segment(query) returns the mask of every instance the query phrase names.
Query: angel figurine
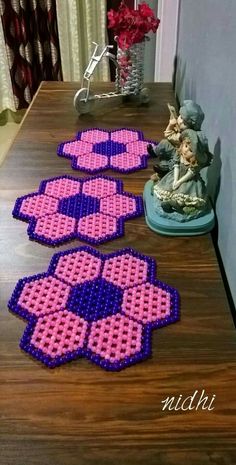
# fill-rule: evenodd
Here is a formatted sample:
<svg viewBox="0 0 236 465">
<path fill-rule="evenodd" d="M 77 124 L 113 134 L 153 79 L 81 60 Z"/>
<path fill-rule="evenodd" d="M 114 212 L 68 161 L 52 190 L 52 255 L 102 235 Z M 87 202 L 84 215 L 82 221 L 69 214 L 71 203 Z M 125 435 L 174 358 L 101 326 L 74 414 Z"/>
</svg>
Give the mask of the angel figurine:
<svg viewBox="0 0 236 465">
<path fill-rule="evenodd" d="M 181 134 L 179 141 L 180 146 L 175 151 L 173 158 L 173 166 L 166 175 L 156 182 L 153 188 L 155 207 L 158 214 L 182 222 L 187 221 L 202 216 L 206 211 L 208 206 L 208 202 L 206 186 L 199 172 L 205 167 L 209 166 L 212 160 L 212 154 L 209 152 L 207 139 L 203 135 L 201 131 L 198 132 L 192 129 L 185 129 Z"/>
<path fill-rule="evenodd" d="M 204 114 L 200 106 L 191 100 L 185 100 L 179 111 L 179 117 L 177 115 L 174 107 L 168 104 L 168 106 L 170 113 L 170 117 L 168 125 L 164 133 L 165 138 L 157 145 L 148 144 L 147 150 L 151 157 L 154 157 L 158 160 L 154 166 L 154 170 L 158 175 L 160 177 L 164 176 L 167 172 L 173 168 L 174 160 L 181 143 L 181 136 L 183 131 L 190 129 L 197 131 L 201 131 L 201 126 L 204 119 Z"/>
</svg>

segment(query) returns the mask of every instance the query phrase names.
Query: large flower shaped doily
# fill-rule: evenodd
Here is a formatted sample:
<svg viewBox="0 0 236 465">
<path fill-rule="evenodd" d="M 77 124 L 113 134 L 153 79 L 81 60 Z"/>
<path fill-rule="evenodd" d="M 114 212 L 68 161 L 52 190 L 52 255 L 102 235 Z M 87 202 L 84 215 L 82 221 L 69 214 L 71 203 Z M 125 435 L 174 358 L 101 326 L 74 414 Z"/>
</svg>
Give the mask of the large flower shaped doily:
<svg viewBox="0 0 236 465">
<path fill-rule="evenodd" d="M 78 132 L 76 139 L 62 142 L 58 147 L 58 155 L 72 160 L 71 165 L 73 169 L 84 171 L 88 173 L 96 173 L 104 170 L 111 169 L 118 172 L 127 173 L 142 169 L 147 167 L 147 161 L 148 157 L 147 148 L 147 143 L 154 143 L 154 141 L 145 139 L 142 131 L 125 128 L 114 130 L 105 130 L 97 128 L 93 128 Z"/>
<path fill-rule="evenodd" d="M 60 177 L 48 179 L 41 182 L 38 192 L 31 193 L 16 200 L 13 217 L 29 221 L 28 234 L 30 238 L 54 246 L 68 240 L 77 238 L 90 244 L 99 244 L 124 235 L 124 224 L 125 220 L 143 215 L 143 205 L 141 196 L 136 196 L 123 190 L 123 182 L 109 177 L 101 176 L 79 179 L 64 175 Z"/>
<path fill-rule="evenodd" d="M 104 255 L 87 246 L 55 254 L 46 273 L 20 279 L 9 302 L 9 309 L 29 321 L 20 343 L 21 348 L 51 368 L 83 356 L 107 370 L 117 371 L 146 358 L 151 355 L 151 333 L 153 328 L 158 328 L 177 321 L 179 317 L 179 296 L 177 290 L 156 279 L 156 264 L 154 259 L 138 253 L 132 249 L 122 249 L 112 254 Z"/>
</svg>

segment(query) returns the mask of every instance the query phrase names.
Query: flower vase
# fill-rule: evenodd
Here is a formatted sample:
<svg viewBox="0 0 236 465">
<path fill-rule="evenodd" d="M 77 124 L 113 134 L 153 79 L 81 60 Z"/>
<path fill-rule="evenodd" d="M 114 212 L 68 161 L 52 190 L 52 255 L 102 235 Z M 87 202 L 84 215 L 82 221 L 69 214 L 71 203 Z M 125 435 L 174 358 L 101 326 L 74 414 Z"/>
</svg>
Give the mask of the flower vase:
<svg viewBox="0 0 236 465">
<path fill-rule="evenodd" d="M 117 54 L 117 58 L 118 66 L 116 74 L 116 88 L 118 92 L 124 95 L 138 95 L 141 91 L 143 87 L 144 77 L 144 62 L 145 40 L 142 41 L 142 42 L 134 44 L 127 49 L 123 50 L 118 47 Z"/>
</svg>

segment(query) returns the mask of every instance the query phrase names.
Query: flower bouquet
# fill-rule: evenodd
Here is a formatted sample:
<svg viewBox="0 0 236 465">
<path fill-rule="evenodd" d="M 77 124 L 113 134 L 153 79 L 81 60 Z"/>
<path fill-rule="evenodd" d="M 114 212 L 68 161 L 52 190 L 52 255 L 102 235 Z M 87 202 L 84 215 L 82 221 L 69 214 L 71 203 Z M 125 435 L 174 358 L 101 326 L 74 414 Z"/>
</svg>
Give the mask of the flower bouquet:
<svg viewBox="0 0 236 465">
<path fill-rule="evenodd" d="M 117 58 L 118 63 L 117 78 L 118 90 L 125 94 L 136 94 L 140 92 L 143 82 L 143 71 L 144 51 L 145 41 L 148 40 L 147 34 L 151 31 L 155 33 L 159 25 L 160 21 L 155 15 L 152 9 L 144 2 L 138 5 L 138 9 L 131 9 L 126 5 L 124 0 L 122 1 L 117 12 L 112 9 L 108 12 L 108 28 L 112 28 L 118 45 Z"/>
</svg>

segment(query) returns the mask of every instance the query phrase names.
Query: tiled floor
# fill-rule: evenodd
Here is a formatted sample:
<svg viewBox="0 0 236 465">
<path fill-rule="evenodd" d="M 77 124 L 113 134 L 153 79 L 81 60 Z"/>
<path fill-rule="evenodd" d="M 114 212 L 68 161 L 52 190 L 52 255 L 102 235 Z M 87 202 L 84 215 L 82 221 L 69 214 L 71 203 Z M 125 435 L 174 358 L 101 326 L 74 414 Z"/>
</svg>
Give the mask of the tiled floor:
<svg viewBox="0 0 236 465">
<path fill-rule="evenodd" d="M 0 167 L 4 160 L 13 141 L 20 127 L 20 123 L 23 117 L 24 111 L 20 111 L 15 114 L 6 111 L 0 114 Z"/>
<path fill-rule="evenodd" d="M 11 122 L 10 122 L 3 126 L 0 126 L 0 166 L 4 160 L 11 145 L 19 129 L 19 124 Z"/>
</svg>

